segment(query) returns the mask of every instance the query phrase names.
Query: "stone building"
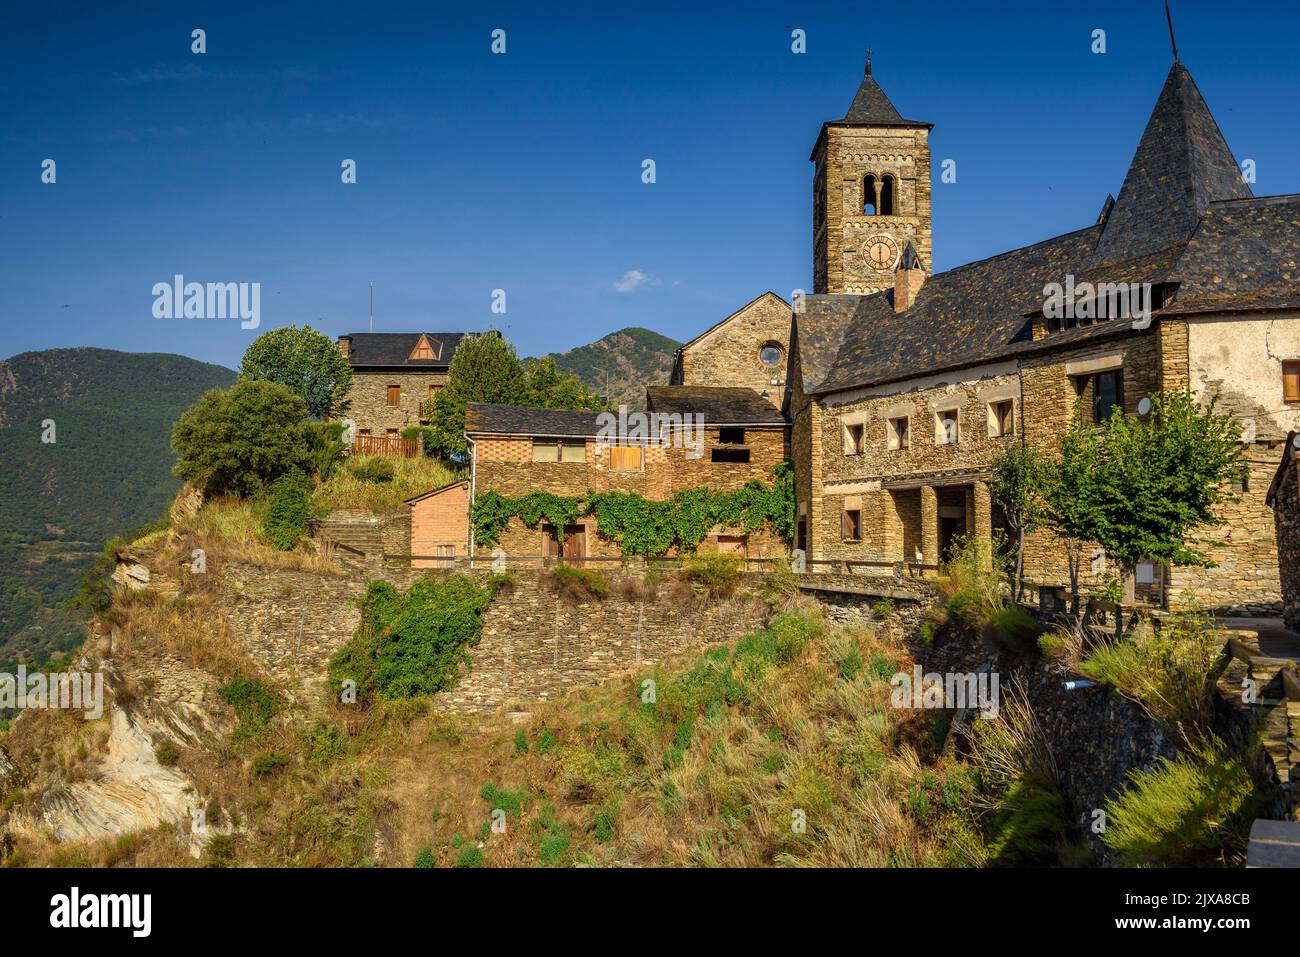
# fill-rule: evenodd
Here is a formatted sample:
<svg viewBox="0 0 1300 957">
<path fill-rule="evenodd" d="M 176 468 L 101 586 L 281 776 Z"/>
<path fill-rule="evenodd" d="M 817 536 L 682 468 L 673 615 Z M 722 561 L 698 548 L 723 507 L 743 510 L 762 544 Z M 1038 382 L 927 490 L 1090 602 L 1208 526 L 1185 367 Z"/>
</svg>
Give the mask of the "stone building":
<svg viewBox="0 0 1300 957">
<path fill-rule="evenodd" d="M 670 384 L 744 387 L 752 389 L 780 408 L 783 402 L 792 312 L 790 304 L 769 290 L 679 348 L 676 353 Z"/>
<path fill-rule="evenodd" d="M 566 497 L 582 497 L 589 491 L 624 491 L 652 500 L 666 500 L 679 491 L 701 487 L 722 491 L 738 489 L 753 478 L 771 483 L 773 469 L 787 458 L 786 423 L 780 412 L 750 388 L 664 386 L 647 389 L 647 411 L 664 416 L 703 416 L 701 431 L 673 427 L 653 431 L 653 439 L 637 438 L 632 429 L 621 429 L 611 445 L 602 441 L 602 413 L 540 409 L 509 405 L 470 403 L 467 410 L 466 431 L 470 449 L 470 487 L 474 501 L 491 491 L 511 499 L 539 490 Z M 617 543 L 597 535 L 595 517 L 584 516 L 561 531 L 544 522 L 531 529 L 514 517 L 500 537 L 499 544 L 510 556 L 616 557 L 621 553 Z M 764 528 L 746 535 L 742 529 L 712 528 L 700 550 L 729 551 L 754 557 L 771 556 L 784 551 L 785 545 Z"/>
<path fill-rule="evenodd" d="M 1300 631 L 1300 471 L 1300 451 L 1295 446 L 1296 433 L 1290 433 L 1283 449 L 1281 459 L 1267 493 L 1267 504 L 1272 508 L 1274 516 L 1282 596 L 1283 617 L 1288 627 Z"/>
<path fill-rule="evenodd" d="M 938 274 L 931 274 L 928 124 L 903 120 L 868 71 L 846 118 L 824 124 L 814 149 L 814 294 L 799 303 L 793 319 L 786 398 L 797 487 L 798 542 L 811 559 L 842 558 L 892 565 L 904 560 L 932 570 L 959 534 L 987 535 L 1000 521 L 987 484 L 998 450 L 1018 440 L 1054 450 L 1077 402 L 1097 422 L 1113 413 L 1142 414 L 1142 399 L 1157 390 L 1186 389 L 1205 403 L 1213 396 L 1240 419 L 1251 472 L 1211 554 L 1218 567 L 1192 570 L 1139 566 L 1136 583 L 1152 598 L 1175 606 L 1195 598 L 1212 607 L 1257 608 L 1280 600 L 1273 520 L 1263 498 L 1287 430 L 1300 427 L 1300 196 L 1254 197 L 1186 66 L 1174 62 L 1116 200 L 1108 198 L 1095 224 Z M 1027 548 L 1027 574 L 1041 584 L 1068 582 L 1064 545 L 1041 534 Z M 1048 299 L 1052 283 L 1073 295 L 1064 314 Z M 1104 555 L 1091 554 L 1087 571 L 1104 569 Z"/>
<path fill-rule="evenodd" d="M 424 404 L 446 383 L 451 360 L 465 333 L 410 332 L 406 333 L 354 333 L 340 336 L 337 341 L 340 352 L 349 362 L 353 372 L 348 420 L 355 424 L 357 437 L 386 437 L 395 440 L 403 429 L 424 423 Z"/>
</svg>

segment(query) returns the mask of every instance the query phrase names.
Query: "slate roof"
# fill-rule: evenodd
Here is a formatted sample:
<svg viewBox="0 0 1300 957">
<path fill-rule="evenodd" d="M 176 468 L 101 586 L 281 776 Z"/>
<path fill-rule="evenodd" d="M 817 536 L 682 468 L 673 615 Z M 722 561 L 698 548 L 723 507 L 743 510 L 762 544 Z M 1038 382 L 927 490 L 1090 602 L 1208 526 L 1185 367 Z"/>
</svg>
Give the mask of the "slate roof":
<svg viewBox="0 0 1300 957">
<path fill-rule="evenodd" d="M 1131 259 L 1187 242 L 1206 207 L 1213 201 L 1251 197 L 1250 188 L 1243 180 L 1234 157 L 1187 68 L 1175 60 L 1157 100 L 1092 260 L 1094 266 Z"/>
<path fill-rule="evenodd" d="M 446 369 L 466 333 L 406 332 L 402 333 L 351 333 L 344 336 L 351 339 L 349 362 L 353 368 L 377 367 L 382 368 L 403 367 L 407 368 Z M 410 355 L 422 335 L 426 336 L 435 353 L 441 351 L 436 359 L 409 360 Z"/>
<path fill-rule="evenodd" d="M 595 437 L 598 433 L 598 412 L 543 409 L 516 405 L 484 403 L 469 403 L 467 407 L 465 432 L 471 435 L 524 435 L 574 437 Z"/>
<path fill-rule="evenodd" d="M 703 415 L 706 425 L 715 426 L 719 425 L 784 426 L 787 420 L 774 405 L 752 389 L 743 387 L 670 386 L 647 386 L 647 411 L 663 413 Z"/>
<path fill-rule="evenodd" d="M 1223 310 L 1300 308 L 1300 194 L 1213 203 L 1206 211 L 1177 264 L 1176 276 L 1181 281 L 1173 307 L 1165 311 L 1189 314 Z"/>
<path fill-rule="evenodd" d="M 1114 206 L 1107 203 L 1096 225 L 929 277 L 909 309 L 896 314 L 891 289 L 870 295 L 809 296 L 794 323 L 804 393 L 819 394 L 886 383 L 1132 332 L 1131 322 L 1110 320 L 1055 333 L 1033 342 L 1030 315 L 1043 309 L 1045 285 L 1073 275 L 1076 283 L 1122 282 L 1178 283 L 1177 293 L 1155 317 L 1202 312 L 1300 307 L 1300 196 L 1253 198 L 1187 69 L 1174 62 Z"/>
<path fill-rule="evenodd" d="M 841 122 L 845 123 L 878 126 L 917 126 L 930 127 L 932 124 L 904 119 L 883 90 L 873 78 L 870 60 L 867 60 L 864 72 L 864 77 L 846 114 Z"/>
</svg>

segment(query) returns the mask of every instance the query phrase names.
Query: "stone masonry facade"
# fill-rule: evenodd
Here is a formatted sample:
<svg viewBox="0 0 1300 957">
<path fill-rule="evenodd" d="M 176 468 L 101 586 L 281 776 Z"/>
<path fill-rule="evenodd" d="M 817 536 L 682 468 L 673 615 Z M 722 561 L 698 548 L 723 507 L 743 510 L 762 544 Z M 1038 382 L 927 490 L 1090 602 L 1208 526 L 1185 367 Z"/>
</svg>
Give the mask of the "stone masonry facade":
<svg viewBox="0 0 1300 957">
<path fill-rule="evenodd" d="M 790 304 L 768 291 L 716 326 L 681 347 L 677 356 L 672 380 L 673 384 L 746 387 L 767 396 L 774 406 L 780 407 L 784 398 L 792 312 Z"/>
<path fill-rule="evenodd" d="M 366 430 L 372 435 L 383 436 L 391 430 L 398 432 L 408 427 L 420 425 L 424 419 L 423 404 L 435 390 L 445 385 L 448 379 L 446 372 L 393 370 L 395 371 L 354 371 L 350 393 L 351 403 L 346 417 L 355 422 L 359 432 Z M 397 404 L 389 405 L 389 390 L 392 385 L 398 387 Z"/>
</svg>

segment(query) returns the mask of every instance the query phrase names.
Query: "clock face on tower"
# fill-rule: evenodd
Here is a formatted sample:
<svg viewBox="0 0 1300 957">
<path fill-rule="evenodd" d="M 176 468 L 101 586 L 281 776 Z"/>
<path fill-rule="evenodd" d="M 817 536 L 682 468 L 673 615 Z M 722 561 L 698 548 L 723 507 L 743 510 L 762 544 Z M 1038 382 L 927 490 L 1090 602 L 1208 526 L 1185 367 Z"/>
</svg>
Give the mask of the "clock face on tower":
<svg viewBox="0 0 1300 957">
<path fill-rule="evenodd" d="M 878 271 L 885 271 L 891 269 L 897 261 L 899 251 L 896 241 L 885 234 L 876 234 L 866 239 L 863 245 L 863 256 L 870 267 Z"/>
</svg>

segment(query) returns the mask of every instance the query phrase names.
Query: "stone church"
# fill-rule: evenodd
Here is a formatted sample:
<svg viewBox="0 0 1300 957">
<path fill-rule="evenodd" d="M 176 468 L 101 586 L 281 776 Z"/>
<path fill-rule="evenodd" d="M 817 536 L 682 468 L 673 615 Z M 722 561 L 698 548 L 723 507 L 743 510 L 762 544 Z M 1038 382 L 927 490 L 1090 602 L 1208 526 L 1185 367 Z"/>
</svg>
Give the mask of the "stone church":
<svg viewBox="0 0 1300 957">
<path fill-rule="evenodd" d="M 910 566 L 932 574 L 958 535 L 988 536 L 1002 521 L 987 488 L 992 462 L 1006 443 L 1023 441 L 1051 450 L 1068 425 L 1077 401 L 1098 423 L 1112 414 L 1143 415 L 1145 397 L 1159 390 L 1188 389 L 1202 402 L 1214 397 L 1240 420 L 1250 473 L 1211 553 L 1218 567 L 1203 570 L 1140 565 L 1133 584 L 1145 599 L 1175 606 L 1194 600 L 1218 609 L 1274 606 L 1280 597 L 1273 519 L 1264 499 L 1286 436 L 1300 421 L 1300 195 L 1255 197 L 1187 67 L 1175 59 L 1115 199 L 1105 196 L 1098 219 L 1075 230 L 937 274 L 933 272 L 931 123 L 903 118 L 868 68 L 844 117 L 822 123 L 813 148 L 813 293 L 790 305 L 769 292 L 680 349 L 673 383 L 748 385 L 781 406 L 791 424 L 791 455 L 797 478 L 798 545 L 811 560 L 848 559 L 864 569 Z M 1064 544 L 1040 533 L 1027 544 L 1026 572 L 1036 584 L 1065 585 L 1068 577 Z M 1079 293 L 1064 314 L 1047 303 L 1052 285 Z M 1143 309 L 1133 313 L 1117 296 L 1130 290 Z M 1104 570 L 1105 555 L 1093 553 L 1084 572 Z"/>
</svg>

